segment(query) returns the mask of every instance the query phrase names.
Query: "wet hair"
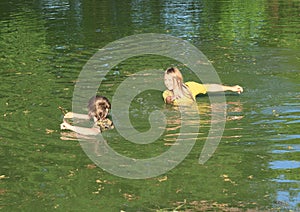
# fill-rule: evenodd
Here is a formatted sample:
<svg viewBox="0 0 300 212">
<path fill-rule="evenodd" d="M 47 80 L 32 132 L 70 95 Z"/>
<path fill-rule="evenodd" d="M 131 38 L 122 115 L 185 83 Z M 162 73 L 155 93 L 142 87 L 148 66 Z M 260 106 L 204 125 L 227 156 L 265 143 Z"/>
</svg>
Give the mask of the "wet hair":
<svg viewBox="0 0 300 212">
<path fill-rule="evenodd" d="M 109 101 L 106 97 L 98 95 L 95 96 L 91 98 L 90 99 L 88 103 L 88 114 L 91 118 L 96 117 L 97 120 L 104 120 L 107 116 L 111 107 L 111 105 Z"/>
</svg>

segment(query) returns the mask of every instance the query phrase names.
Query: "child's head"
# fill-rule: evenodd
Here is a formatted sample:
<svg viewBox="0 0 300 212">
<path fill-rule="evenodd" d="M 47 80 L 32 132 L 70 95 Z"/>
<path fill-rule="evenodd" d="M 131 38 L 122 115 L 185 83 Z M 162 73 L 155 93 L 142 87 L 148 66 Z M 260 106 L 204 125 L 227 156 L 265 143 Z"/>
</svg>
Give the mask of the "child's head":
<svg viewBox="0 0 300 212">
<path fill-rule="evenodd" d="M 184 96 L 193 100 L 194 102 L 195 100 L 195 99 L 192 94 L 188 88 L 183 82 L 183 77 L 181 73 L 178 68 L 174 67 L 173 67 L 166 69 L 164 76 L 164 82 L 167 89 L 172 91 L 173 93 L 173 100 L 174 98 L 176 99 L 184 97 Z"/>
<path fill-rule="evenodd" d="M 183 83 L 183 78 L 181 73 L 178 68 L 174 67 L 173 67 L 166 69 L 164 76 L 164 81 L 165 85 L 168 89 L 169 90 L 173 90 L 181 87 Z"/>
<path fill-rule="evenodd" d="M 165 71 L 164 82 L 165 80 L 165 85 L 168 89 L 169 90 L 174 90 L 180 88 L 183 82 L 183 79 L 182 75 L 178 69 L 179 68 L 173 67 L 169 68 Z"/>
<path fill-rule="evenodd" d="M 96 95 L 89 100 L 88 105 L 88 114 L 91 118 L 95 118 L 94 117 L 98 120 L 102 120 L 106 118 L 109 112 L 109 110 L 111 107 L 111 105 L 109 101 L 106 97 L 98 95 Z"/>
</svg>

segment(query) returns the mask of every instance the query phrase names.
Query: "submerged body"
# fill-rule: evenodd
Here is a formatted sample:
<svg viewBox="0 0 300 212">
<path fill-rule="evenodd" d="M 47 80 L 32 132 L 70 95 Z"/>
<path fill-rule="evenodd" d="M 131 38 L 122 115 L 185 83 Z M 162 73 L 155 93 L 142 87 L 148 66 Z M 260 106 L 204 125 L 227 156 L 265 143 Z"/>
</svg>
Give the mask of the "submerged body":
<svg viewBox="0 0 300 212">
<path fill-rule="evenodd" d="M 60 128 L 63 129 L 70 130 L 83 135 L 96 135 L 100 133 L 105 130 L 114 128 L 112 121 L 107 117 L 110 109 L 111 105 L 108 99 L 105 97 L 97 95 L 91 98 L 88 103 L 88 114 L 80 114 L 72 112 L 69 112 L 64 115 L 63 123 L 61 123 Z M 75 118 L 84 120 L 88 120 L 93 119 L 94 123 L 93 127 L 89 128 L 77 126 L 74 126 L 70 124 L 66 121 L 66 119 Z"/>
<path fill-rule="evenodd" d="M 180 98 L 174 98 L 172 101 L 173 95 L 174 95 L 172 90 L 165 90 L 163 93 L 163 97 L 165 102 L 170 104 L 171 103 L 175 105 L 190 103 L 194 102 L 194 99 L 196 99 L 196 96 L 200 94 L 206 94 L 207 92 L 207 91 L 206 87 L 199 83 L 198 83 L 191 81 L 190 82 L 186 82 L 185 85 L 190 91 L 192 98 L 185 96 L 184 96 Z"/>
<path fill-rule="evenodd" d="M 101 132 L 106 131 L 104 130 L 114 129 L 114 127 L 113 123 L 110 119 L 106 118 L 102 120 L 98 120 L 96 123 L 96 125 L 100 127 Z"/>
</svg>

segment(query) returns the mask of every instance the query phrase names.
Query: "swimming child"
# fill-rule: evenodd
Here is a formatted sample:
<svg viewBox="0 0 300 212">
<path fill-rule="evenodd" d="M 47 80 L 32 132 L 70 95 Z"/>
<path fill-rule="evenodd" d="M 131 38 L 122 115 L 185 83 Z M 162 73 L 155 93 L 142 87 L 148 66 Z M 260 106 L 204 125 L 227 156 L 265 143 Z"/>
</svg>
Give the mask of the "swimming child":
<svg viewBox="0 0 300 212">
<path fill-rule="evenodd" d="M 166 69 L 164 76 L 164 82 L 167 90 L 163 92 L 163 96 L 165 103 L 175 105 L 191 103 L 196 101 L 196 96 L 199 94 L 205 94 L 208 92 L 217 92 L 230 91 L 235 92 L 239 94 L 243 92 L 243 88 L 239 85 L 231 86 L 227 86 L 216 84 L 202 84 L 192 81 L 184 83 L 182 75 L 178 68 L 174 67 Z"/>
<path fill-rule="evenodd" d="M 111 105 L 109 101 L 106 97 L 98 95 L 97 95 L 89 99 L 87 109 L 88 107 L 88 114 L 81 114 L 70 112 L 69 112 L 64 115 L 63 123 L 61 123 L 60 127 L 62 130 L 67 129 L 65 130 L 70 130 L 83 135 L 96 135 L 101 132 L 108 129 L 112 129 L 114 128 L 113 124 L 111 120 L 107 118 Z M 70 118 L 76 118 L 86 120 L 94 119 L 93 120 L 95 124 L 92 128 L 88 128 L 76 126 L 74 126 L 70 124 L 65 120 Z"/>
</svg>

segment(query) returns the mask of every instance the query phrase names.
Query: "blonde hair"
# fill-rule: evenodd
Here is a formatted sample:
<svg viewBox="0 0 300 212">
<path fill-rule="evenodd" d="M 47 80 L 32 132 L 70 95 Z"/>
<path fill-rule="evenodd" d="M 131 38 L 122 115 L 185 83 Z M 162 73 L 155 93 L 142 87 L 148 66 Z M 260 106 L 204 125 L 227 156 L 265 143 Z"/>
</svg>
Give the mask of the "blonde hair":
<svg viewBox="0 0 300 212">
<path fill-rule="evenodd" d="M 169 67 L 165 72 L 165 76 L 167 75 L 171 75 L 173 79 L 173 94 L 175 99 L 180 99 L 178 98 L 186 97 L 192 99 L 194 102 L 195 100 L 195 99 L 188 87 L 184 84 L 183 79 L 183 77 L 181 73 L 178 68 L 174 67 Z"/>
</svg>

